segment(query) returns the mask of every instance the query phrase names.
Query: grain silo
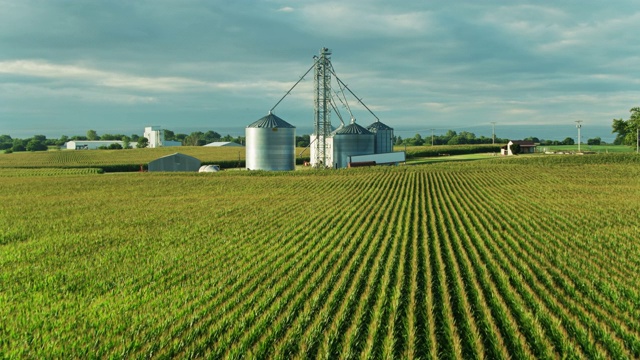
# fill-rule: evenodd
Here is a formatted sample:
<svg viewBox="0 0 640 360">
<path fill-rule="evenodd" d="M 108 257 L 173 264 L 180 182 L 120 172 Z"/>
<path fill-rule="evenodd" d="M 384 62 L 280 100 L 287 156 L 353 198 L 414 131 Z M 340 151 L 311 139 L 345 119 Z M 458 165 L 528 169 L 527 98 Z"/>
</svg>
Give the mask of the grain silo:
<svg viewBox="0 0 640 360">
<path fill-rule="evenodd" d="M 367 129 L 374 134 L 374 151 L 376 154 L 387 153 L 393 152 L 394 136 L 392 128 L 379 121 L 376 121 L 367 127 Z"/>
<path fill-rule="evenodd" d="M 352 119 L 352 123 L 339 129 L 334 132 L 332 137 L 333 141 L 333 164 L 335 168 L 346 168 L 348 165 L 348 156 L 358 155 L 373 154 L 374 152 L 374 134 L 363 127 L 357 124 Z"/>
<path fill-rule="evenodd" d="M 295 127 L 288 123 L 271 112 L 268 115 L 249 125 L 245 130 L 246 140 L 246 169 L 251 170 L 287 171 L 295 169 Z"/>
</svg>

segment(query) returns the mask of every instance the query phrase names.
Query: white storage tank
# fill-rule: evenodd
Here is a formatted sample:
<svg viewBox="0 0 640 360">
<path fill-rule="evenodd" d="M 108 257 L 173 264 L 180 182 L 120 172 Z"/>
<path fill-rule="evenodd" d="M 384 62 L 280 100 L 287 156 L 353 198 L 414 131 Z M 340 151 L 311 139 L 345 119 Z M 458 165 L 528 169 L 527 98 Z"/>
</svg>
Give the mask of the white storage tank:
<svg viewBox="0 0 640 360">
<path fill-rule="evenodd" d="M 333 134 L 333 164 L 335 168 L 346 168 L 348 165 L 348 156 L 359 155 L 374 154 L 374 134 L 352 121 L 352 123 L 337 130 Z"/>
<path fill-rule="evenodd" d="M 268 115 L 249 125 L 245 130 L 246 140 L 246 169 L 251 170 L 285 171 L 295 170 L 295 127 L 269 111 Z"/>
<path fill-rule="evenodd" d="M 393 152 L 394 136 L 393 130 L 394 129 L 379 121 L 377 121 L 367 127 L 367 129 L 375 135 L 374 140 L 374 150 L 376 154 L 388 153 Z"/>
</svg>

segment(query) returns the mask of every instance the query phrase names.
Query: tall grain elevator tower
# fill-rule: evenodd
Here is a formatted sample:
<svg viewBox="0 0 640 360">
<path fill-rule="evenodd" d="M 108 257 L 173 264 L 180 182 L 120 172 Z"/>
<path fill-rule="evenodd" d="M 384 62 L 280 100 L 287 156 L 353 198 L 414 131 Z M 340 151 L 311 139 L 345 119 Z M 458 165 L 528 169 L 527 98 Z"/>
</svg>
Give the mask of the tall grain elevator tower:
<svg viewBox="0 0 640 360">
<path fill-rule="evenodd" d="M 332 152 L 330 138 L 332 129 L 330 116 L 331 114 L 331 76 L 332 68 L 330 56 L 332 52 L 327 48 L 322 48 L 318 56 L 314 56 L 315 64 L 314 75 L 314 84 L 315 88 L 314 101 L 314 136 L 315 140 L 311 147 L 312 152 L 310 161 L 313 167 L 332 167 Z"/>
</svg>

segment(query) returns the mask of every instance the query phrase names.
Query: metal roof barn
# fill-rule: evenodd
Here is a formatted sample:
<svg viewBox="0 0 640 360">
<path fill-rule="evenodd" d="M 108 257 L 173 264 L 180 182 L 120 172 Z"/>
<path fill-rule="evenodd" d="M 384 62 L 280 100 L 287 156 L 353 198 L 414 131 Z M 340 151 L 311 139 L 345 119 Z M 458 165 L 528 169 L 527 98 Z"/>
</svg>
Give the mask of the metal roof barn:
<svg viewBox="0 0 640 360">
<path fill-rule="evenodd" d="M 214 142 L 204 145 L 206 147 L 243 147 L 243 145 L 233 142 Z"/>
<path fill-rule="evenodd" d="M 295 127 L 272 113 L 270 111 L 268 115 L 251 124 L 245 129 L 246 141 L 246 169 L 251 170 L 286 171 L 295 169 Z"/>
<path fill-rule="evenodd" d="M 354 155 L 374 154 L 374 134 L 354 122 L 338 130 L 336 130 L 333 136 L 333 163 L 335 168 L 346 168 L 348 165 L 348 157 Z"/>
<path fill-rule="evenodd" d="M 393 152 L 394 135 L 393 128 L 390 127 L 379 121 L 376 121 L 366 128 L 375 135 L 374 140 L 374 152 L 377 154 L 388 153 Z"/>
<path fill-rule="evenodd" d="M 149 162 L 148 167 L 148 172 L 197 172 L 201 165 L 201 161 L 194 157 L 179 153 L 173 153 L 175 154 L 168 155 Z"/>
</svg>

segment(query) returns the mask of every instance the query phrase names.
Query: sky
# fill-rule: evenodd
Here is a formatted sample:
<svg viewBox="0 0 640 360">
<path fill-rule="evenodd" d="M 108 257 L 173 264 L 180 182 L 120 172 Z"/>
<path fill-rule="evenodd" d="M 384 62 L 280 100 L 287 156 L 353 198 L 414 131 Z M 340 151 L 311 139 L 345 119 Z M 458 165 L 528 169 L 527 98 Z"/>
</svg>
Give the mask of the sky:
<svg viewBox="0 0 640 360">
<path fill-rule="evenodd" d="M 629 109 L 640 105 L 640 7 L 636 1 L 417 1 L 360 0 L 356 1 L 276 0 L 73 0 L 0 0 L 0 133 L 23 139 L 40 133 L 50 138 L 85 134 L 90 128 L 101 134 L 142 134 L 144 127 L 154 125 L 180 133 L 211 130 L 235 136 L 243 135 L 246 126 L 266 115 L 313 64 L 313 57 L 324 47 L 329 48 L 335 73 L 382 121 L 404 137 L 452 129 L 490 137 L 495 124 L 496 136 L 556 138 L 576 137 L 576 121 L 582 121 L 582 137 L 599 136 L 612 142 L 611 123 L 614 118 L 629 119 Z M 309 74 L 273 109 L 275 114 L 297 127 L 297 134 L 310 133 L 313 127 L 313 73 Z M 365 127 L 376 120 L 354 97 L 346 97 L 357 122 Z M 335 114 L 331 123 L 340 123 Z"/>
</svg>

